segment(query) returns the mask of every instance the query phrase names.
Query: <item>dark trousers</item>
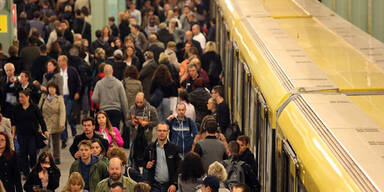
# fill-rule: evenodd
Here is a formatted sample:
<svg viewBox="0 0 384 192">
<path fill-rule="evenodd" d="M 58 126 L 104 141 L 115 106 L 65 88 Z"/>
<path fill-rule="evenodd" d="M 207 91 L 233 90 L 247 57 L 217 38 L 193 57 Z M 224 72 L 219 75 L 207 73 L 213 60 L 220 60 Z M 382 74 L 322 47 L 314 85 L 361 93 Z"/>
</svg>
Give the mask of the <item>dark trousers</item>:
<svg viewBox="0 0 384 192">
<path fill-rule="evenodd" d="M 155 181 L 155 183 L 154 181 L 151 185 L 151 192 L 167 192 L 170 185 L 169 186 L 169 182 L 163 184 L 159 184 L 161 183 Z"/>
<path fill-rule="evenodd" d="M 105 112 L 107 113 L 108 117 L 111 122 L 112 126 L 118 128 L 120 131 L 120 123 L 121 119 L 122 115 L 121 117 L 121 112 L 118 110 L 106 110 Z"/>
<path fill-rule="evenodd" d="M 32 135 L 25 136 L 21 135 L 18 135 L 17 138 L 20 148 L 20 159 L 22 163 L 20 164 L 21 166 L 21 171 L 23 171 L 24 175 L 27 176 L 29 175 L 29 169 L 33 167 L 36 163 L 37 155 L 36 140 L 36 136 Z"/>
<path fill-rule="evenodd" d="M 69 95 L 64 95 L 64 101 L 66 108 L 66 119 L 65 128 L 61 135 L 61 140 L 64 142 L 66 142 L 68 138 L 67 125 L 67 123 L 70 124 L 70 125 L 73 137 L 75 134 L 76 136 L 76 128 L 75 124 L 71 123 L 70 123 L 71 113 L 73 105 L 73 101 L 71 99 Z"/>
</svg>

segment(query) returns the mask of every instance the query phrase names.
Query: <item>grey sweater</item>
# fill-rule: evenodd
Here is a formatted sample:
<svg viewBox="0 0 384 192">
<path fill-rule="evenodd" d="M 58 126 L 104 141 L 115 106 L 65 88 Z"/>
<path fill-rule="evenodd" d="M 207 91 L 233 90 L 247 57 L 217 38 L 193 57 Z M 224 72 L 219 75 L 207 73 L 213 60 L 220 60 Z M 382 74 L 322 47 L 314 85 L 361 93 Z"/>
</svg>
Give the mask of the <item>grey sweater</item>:
<svg viewBox="0 0 384 192">
<path fill-rule="evenodd" d="M 128 106 L 127 99 L 123 85 L 119 80 L 112 76 L 105 76 L 104 78 L 97 82 L 92 97 L 92 101 L 98 104 L 100 104 L 100 109 L 105 111 L 108 110 L 118 110 L 123 112 L 125 117 L 126 115 L 128 110 Z"/>
</svg>

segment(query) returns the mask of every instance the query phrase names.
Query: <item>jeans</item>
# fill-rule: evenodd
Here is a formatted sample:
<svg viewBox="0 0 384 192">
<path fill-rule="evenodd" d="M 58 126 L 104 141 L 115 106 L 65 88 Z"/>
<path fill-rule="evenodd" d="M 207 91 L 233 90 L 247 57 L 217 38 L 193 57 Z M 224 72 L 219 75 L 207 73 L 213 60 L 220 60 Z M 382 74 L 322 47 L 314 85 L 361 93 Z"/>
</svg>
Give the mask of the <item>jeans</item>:
<svg viewBox="0 0 384 192">
<path fill-rule="evenodd" d="M 105 112 L 107 113 L 108 117 L 111 122 L 112 126 L 118 128 L 120 131 L 120 123 L 122 116 L 120 111 L 118 110 L 106 110 Z"/>
<path fill-rule="evenodd" d="M 19 164 L 21 165 L 21 171 L 23 171 L 24 175 L 27 176 L 29 175 L 29 168 L 32 168 L 36 163 L 37 155 L 36 140 L 36 136 L 32 135 L 18 135 L 17 138 L 20 148 L 20 158 L 23 163 Z M 29 161 L 29 165 L 28 163 Z"/>
<path fill-rule="evenodd" d="M 73 102 L 70 97 L 69 95 L 64 95 L 64 101 L 66 108 L 66 119 L 65 128 L 61 135 L 61 140 L 64 142 L 66 142 L 68 138 L 67 125 L 68 124 L 70 124 L 71 129 L 73 137 L 75 134 L 76 136 L 76 127 L 75 125 L 70 123 L 71 114 Z"/>
<path fill-rule="evenodd" d="M 167 192 L 170 185 L 168 184 L 170 183 L 161 184 L 155 181 L 155 182 L 151 184 L 151 192 Z"/>
<path fill-rule="evenodd" d="M 170 98 L 163 98 L 162 102 L 160 104 L 157 108 L 158 115 L 160 123 L 161 122 L 165 122 L 167 117 L 171 114 L 170 105 Z"/>
</svg>

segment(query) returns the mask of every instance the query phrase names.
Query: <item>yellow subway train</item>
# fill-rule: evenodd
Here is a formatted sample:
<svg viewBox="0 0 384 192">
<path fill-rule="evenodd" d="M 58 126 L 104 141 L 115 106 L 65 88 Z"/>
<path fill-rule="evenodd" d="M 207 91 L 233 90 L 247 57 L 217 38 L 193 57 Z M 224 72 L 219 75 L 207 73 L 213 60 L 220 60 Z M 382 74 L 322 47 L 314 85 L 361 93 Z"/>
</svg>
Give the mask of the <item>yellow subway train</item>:
<svg viewBox="0 0 384 192">
<path fill-rule="evenodd" d="M 384 191 L 384 45 L 380 42 L 335 14 L 316 0 L 217 0 L 211 2 L 211 13 L 216 19 L 216 39 L 223 62 L 225 94 L 232 113 L 232 121 L 237 122 L 247 136 L 251 136 L 251 147 L 256 156 L 258 167 L 257 175 L 260 182 L 262 191 Z"/>
</svg>

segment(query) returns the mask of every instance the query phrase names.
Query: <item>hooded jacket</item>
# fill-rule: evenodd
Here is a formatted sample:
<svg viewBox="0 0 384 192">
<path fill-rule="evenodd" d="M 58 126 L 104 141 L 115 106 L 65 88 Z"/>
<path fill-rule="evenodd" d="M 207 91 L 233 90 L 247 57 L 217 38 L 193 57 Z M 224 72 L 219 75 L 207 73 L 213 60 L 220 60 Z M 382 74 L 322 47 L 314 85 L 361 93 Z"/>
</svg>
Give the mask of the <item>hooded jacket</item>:
<svg viewBox="0 0 384 192">
<path fill-rule="evenodd" d="M 170 129 L 170 138 L 171 142 L 176 144 L 179 148 L 182 156 L 190 151 L 191 151 L 192 147 L 193 141 L 198 132 L 196 126 L 195 122 L 191 119 L 187 117 L 184 117 L 184 120 L 180 120 L 176 117 L 169 121 L 167 119 L 166 122 L 169 125 Z"/>
<path fill-rule="evenodd" d="M 100 109 L 105 111 L 110 110 L 117 110 L 121 111 L 125 114 L 127 114 L 128 105 L 126 96 L 125 91 L 123 85 L 119 80 L 112 76 L 105 76 L 104 78 L 97 82 L 92 97 L 92 101 L 96 103 L 100 104 Z"/>
</svg>

